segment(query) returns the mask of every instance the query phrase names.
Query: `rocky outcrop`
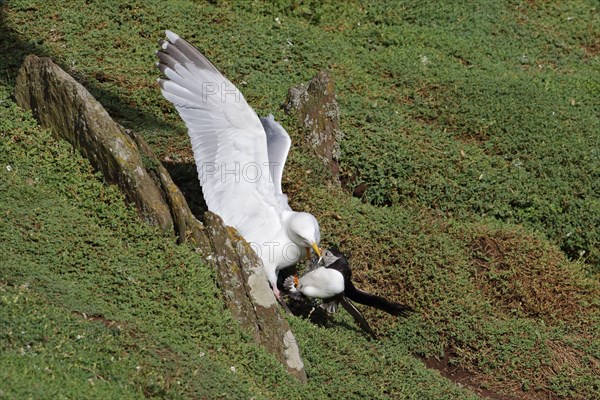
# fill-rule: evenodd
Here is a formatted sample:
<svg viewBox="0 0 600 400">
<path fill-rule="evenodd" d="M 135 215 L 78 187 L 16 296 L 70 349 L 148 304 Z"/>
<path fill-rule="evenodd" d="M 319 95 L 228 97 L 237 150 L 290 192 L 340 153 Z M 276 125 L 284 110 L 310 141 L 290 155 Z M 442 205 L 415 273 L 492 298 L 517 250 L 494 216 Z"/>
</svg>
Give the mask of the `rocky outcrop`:
<svg viewBox="0 0 600 400">
<path fill-rule="evenodd" d="M 81 85 L 49 59 L 31 55 L 26 58 L 17 78 L 15 96 L 20 107 L 29 109 L 42 126 L 52 130 L 60 137 L 68 141 L 89 159 L 94 168 L 102 172 L 107 182 L 118 184 L 128 200 L 135 205 L 144 219 L 158 226 L 165 232 L 174 232 L 181 242 L 189 241 L 195 244 L 206 261 L 218 271 L 219 282 L 227 307 L 244 328 L 252 332 L 255 341 L 262 345 L 284 364 L 287 371 L 302 381 L 306 381 L 306 376 L 297 345 L 288 323 L 282 315 L 267 281 L 261 261 L 248 244 L 233 228 L 225 226 L 221 218 L 210 212 L 205 215 L 206 224 L 201 223 L 192 214 L 184 197 L 162 164 L 141 136 L 132 131 L 124 129 L 111 118 L 99 102 Z"/>
<path fill-rule="evenodd" d="M 191 242 L 195 244 L 206 254 L 211 251 L 209 238 L 203 224 L 193 215 L 183 194 L 176 184 L 173 181 L 169 173 L 142 137 L 133 131 L 128 129 L 123 131 L 134 140 L 144 162 L 147 172 L 162 194 L 163 199 L 170 211 L 173 224 L 174 233 L 177 235 L 179 242 Z"/>
<path fill-rule="evenodd" d="M 105 110 L 88 91 L 48 58 L 41 58 L 31 55 L 26 58 L 18 74 L 15 90 L 15 96 L 18 104 L 22 107 L 29 109 L 42 126 L 50 128 L 59 136 L 67 140 L 81 152 L 83 156 L 89 159 L 94 168 L 102 172 L 108 182 L 118 184 L 125 194 L 128 200 L 134 203 L 147 219 L 165 231 L 172 231 L 173 222 L 168 208 L 164 202 L 161 193 L 153 183 L 145 168 L 144 163 L 135 143 L 129 136 L 123 134 L 119 125 L 113 121 Z"/>
<path fill-rule="evenodd" d="M 224 226 L 222 219 L 214 213 L 206 213 L 205 222 L 215 258 L 211 260 L 215 264 L 218 271 L 219 282 L 228 307 L 232 314 L 246 327 L 251 330 L 256 342 L 266 347 L 285 365 L 287 370 L 303 382 L 307 380 L 297 344 L 287 322 L 281 313 L 268 282 L 262 263 L 250 246 L 233 228 Z"/>
<path fill-rule="evenodd" d="M 340 111 L 336 98 L 333 80 L 327 72 L 321 70 L 307 85 L 303 84 L 289 89 L 284 109 L 288 114 L 295 115 L 302 127 L 307 131 L 309 144 L 314 150 L 317 155 L 328 167 L 331 172 L 333 181 L 338 182 L 339 178 L 339 170 L 340 142 L 343 136 L 339 126 Z"/>
</svg>

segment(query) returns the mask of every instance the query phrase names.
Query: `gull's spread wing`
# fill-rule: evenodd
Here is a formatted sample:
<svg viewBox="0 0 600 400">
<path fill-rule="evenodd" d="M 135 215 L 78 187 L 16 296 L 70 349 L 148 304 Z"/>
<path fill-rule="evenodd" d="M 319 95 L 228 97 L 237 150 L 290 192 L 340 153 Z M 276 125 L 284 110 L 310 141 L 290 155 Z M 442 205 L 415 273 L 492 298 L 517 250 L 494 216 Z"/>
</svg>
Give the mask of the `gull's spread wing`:
<svg viewBox="0 0 600 400">
<path fill-rule="evenodd" d="M 291 139 L 285 130 L 278 122 L 274 120 L 274 116 L 271 114 L 266 117 L 261 117 L 260 120 L 264 128 L 266 134 L 268 151 L 268 156 L 271 168 L 272 176 L 275 188 L 279 194 L 283 194 L 281 186 L 282 175 L 284 167 L 291 144 Z"/>
<path fill-rule="evenodd" d="M 277 231 L 281 225 L 280 212 L 287 207 L 287 201 L 281 202 L 280 190 L 281 172 L 271 161 L 270 148 L 267 143 L 269 132 L 282 127 L 271 118 L 267 119 L 267 132 L 257 115 L 234 85 L 226 78 L 194 47 L 174 33 L 166 30 L 167 41 L 161 42 L 161 49 L 157 54 L 160 61 L 157 65 L 166 78 L 158 80 L 164 97 L 173 103 L 188 129 L 200 181 L 208 208 L 221 216 L 226 224 L 236 227 L 248 241 L 264 239 L 264 231 Z M 278 131 L 273 134 L 278 144 L 273 156 L 284 163 L 289 143 L 284 155 L 281 144 L 281 135 Z M 279 179 L 275 185 L 272 174 Z"/>
</svg>

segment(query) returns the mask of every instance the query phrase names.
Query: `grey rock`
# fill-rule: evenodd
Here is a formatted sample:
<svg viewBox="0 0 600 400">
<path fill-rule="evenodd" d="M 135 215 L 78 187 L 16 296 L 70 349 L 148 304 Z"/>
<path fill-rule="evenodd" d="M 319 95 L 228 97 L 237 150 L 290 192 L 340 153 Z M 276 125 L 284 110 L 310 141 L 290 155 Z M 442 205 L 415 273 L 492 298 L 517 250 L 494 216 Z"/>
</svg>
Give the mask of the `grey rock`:
<svg viewBox="0 0 600 400">
<path fill-rule="evenodd" d="M 112 120 L 100 103 L 81 85 L 48 58 L 40 58 L 31 54 L 25 60 L 18 74 L 15 89 L 15 98 L 21 107 L 30 110 L 41 126 L 51 129 L 60 137 L 67 140 L 89 160 L 94 168 L 102 172 L 108 182 L 118 184 L 128 200 L 134 203 L 143 216 L 166 232 L 173 231 L 173 221 L 169 209 L 163 200 L 161 193 L 148 174 L 134 140 L 122 132 L 120 126 Z"/>
<path fill-rule="evenodd" d="M 339 169 L 340 143 L 343 137 L 339 124 L 340 113 L 335 93 L 334 82 L 327 72 L 321 70 L 307 85 L 303 84 L 289 89 L 284 109 L 288 114 L 296 116 L 299 123 L 307 132 L 308 143 L 312 147 L 319 158 L 324 162 L 331 172 L 333 182 L 339 182 Z"/>
<path fill-rule="evenodd" d="M 174 231 L 177 236 L 180 243 L 187 242 L 191 242 L 198 246 L 204 252 L 210 252 L 210 243 L 204 225 L 193 215 L 183 194 L 176 184 L 173 181 L 169 173 L 142 137 L 133 131 L 122 129 L 126 134 L 133 139 L 137 146 L 145 165 L 147 172 L 161 192 L 164 201 L 170 211 L 173 224 Z"/>
<path fill-rule="evenodd" d="M 226 299 L 226 304 L 233 315 L 241 322 L 243 326 L 251 331 L 256 341 L 269 350 L 286 368 L 288 372 L 295 376 L 302 382 L 306 382 L 307 378 L 295 339 L 287 321 L 281 313 L 269 284 L 261 261 L 249 245 L 238 233 L 234 228 L 225 226 L 221 218 L 216 214 L 209 212 L 205 214 L 205 222 L 214 251 L 217 256 L 215 260 L 219 278 L 219 284 Z"/>
</svg>

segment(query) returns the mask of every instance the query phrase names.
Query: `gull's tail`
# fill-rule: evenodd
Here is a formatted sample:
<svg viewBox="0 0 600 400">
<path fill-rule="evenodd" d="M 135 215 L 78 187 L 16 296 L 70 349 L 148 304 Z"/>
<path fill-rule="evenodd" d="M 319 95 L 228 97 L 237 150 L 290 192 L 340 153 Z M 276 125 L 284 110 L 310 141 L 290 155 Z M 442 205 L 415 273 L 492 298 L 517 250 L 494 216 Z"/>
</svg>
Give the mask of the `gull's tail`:
<svg viewBox="0 0 600 400">
<path fill-rule="evenodd" d="M 369 306 L 374 307 L 393 315 L 406 317 L 415 310 L 409 306 L 402 304 L 389 301 L 384 298 L 359 289 L 354 286 L 352 282 L 348 279 L 345 284 L 345 294 L 350 300 Z"/>
</svg>

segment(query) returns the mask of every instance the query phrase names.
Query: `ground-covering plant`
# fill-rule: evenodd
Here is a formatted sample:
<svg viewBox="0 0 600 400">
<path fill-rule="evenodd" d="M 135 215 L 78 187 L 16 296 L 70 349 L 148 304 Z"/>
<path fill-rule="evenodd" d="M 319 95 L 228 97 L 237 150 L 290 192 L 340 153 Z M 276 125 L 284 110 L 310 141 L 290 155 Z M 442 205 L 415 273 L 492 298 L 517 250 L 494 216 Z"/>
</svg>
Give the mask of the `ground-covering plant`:
<svg viewBox="0 0 600 400">
<path fill-rule="evenodd" d="M 0 113 L 1 253 L 0 282 L 3 383 L 0 392 L 10 398 L 64 392 L 64 397 L 115 398 L 135 397 L 278 398 L 465 398 L 466 392 L 429 370 L 414 356 L 443 358 L 447 370 L 460 370 L 489 396 L 580 399 L 600 397 L 599 299 L 600 151 L 598 50 L 600 22 L 595 2 L 371 2 L 169 2 L 49 2 L 7 1 L 0 10 Z M 343 313 L 329 327 L 317 327 L 305 320 L 290 318 L 307 366 L 309 386 L 291 384 L 275 361 L 250 341 L 223 310 L 213 276 L 193 250 L 140 224 L 114 188 L 107 187 L 67 145 L 55 141 L 9 99 L 18 68 L 25 54 L 49 55 L 86 86 L 120 123 L 141 133 L 185 187 L 194 187 L 196 177 L 184 125 L 157 89 L 153 54 L 164 29 L 172 29 L 198 46 L 237 85 L 260 114 L 275 112 L 295 141 L 283 181 L 294 207 L 317 214 L 325 241 L 349 254 L 358 285 L 414 306 L 418 313 L 401 322 L 369 309 L 365 312 L 383 338 L 379 343 L 370 343 Z M 289 87 L 305 81 L 322 68 L 329 69 L 335 81 L 342 114 L 342 188 L 327 183 L 328 174 L 303 141 L 303 132 L 279 108 Z M 359 183 L 367 188 L 360 200 L 350 194 Z"/>
</svg>

